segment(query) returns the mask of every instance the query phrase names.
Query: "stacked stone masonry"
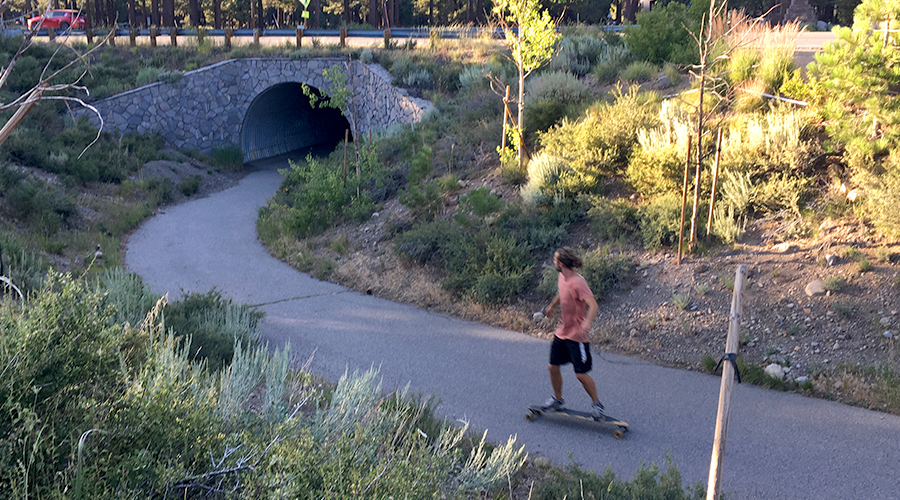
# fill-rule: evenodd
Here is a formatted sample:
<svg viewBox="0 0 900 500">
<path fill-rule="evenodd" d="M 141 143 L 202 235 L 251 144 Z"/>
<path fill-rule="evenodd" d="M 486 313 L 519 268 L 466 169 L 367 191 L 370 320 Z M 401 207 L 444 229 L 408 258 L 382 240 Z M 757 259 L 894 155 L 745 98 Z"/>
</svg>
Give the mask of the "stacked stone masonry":
<svg viewBox="0 0 900 500">
<path fill-rule="evenodd" d="M 113 96 L 93 104 L 103 118 L 104 130 L 120 133 L 161 133 L 166 142 L 176 147 L 208 152 L 214 149 L 240 145 L 243 120 L 252 102 L 260 93 L 277 84 L 291 82 L 304 83 L 327 93 L 328 89 L 322 73 L 326 69 L 338 64 L 345 68 L 348 60 L 333 58 L 304 59 L 272 58 L 250 58 L 230 60 L 185 73 L 181 79 L 172 83 L 158 82 Z M 426 101 L 412 98 L 391 84 L 382 68 L 353 61 L 352 66 L 352 82 L 360 135 L 382 130 L 396 123 L 407 124 L 418 122 L 430 105 Z M 97 115 L 82 108 L 79 114 L 87 115 L 95 126 L 99 125 Z M 353 110 L 345 110 L 345 117 Z"/>
</svg>

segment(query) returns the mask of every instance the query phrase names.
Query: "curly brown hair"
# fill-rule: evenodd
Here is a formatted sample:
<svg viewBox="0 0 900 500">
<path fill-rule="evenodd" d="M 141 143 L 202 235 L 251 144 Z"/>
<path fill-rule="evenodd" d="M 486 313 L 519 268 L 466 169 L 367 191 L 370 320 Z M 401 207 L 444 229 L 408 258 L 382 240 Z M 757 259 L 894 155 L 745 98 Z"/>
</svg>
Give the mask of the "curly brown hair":
<svg viewBox="0 0 900 500">
<path fill-rule="evenodd" d="M 572 248 L 568 247 L 557 248 L 556 252 L 555 252 L 560 263 L 567 268 L 574 269 L 581 267 L 583 264 L 582 260 Z"/>
</svg>

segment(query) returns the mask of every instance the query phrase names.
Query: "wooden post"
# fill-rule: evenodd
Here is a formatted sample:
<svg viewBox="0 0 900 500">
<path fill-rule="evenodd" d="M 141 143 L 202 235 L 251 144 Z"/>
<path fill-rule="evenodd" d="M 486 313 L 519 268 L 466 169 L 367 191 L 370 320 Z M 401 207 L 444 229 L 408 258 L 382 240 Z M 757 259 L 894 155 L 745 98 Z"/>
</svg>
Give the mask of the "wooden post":
<svg viewBox="0 0 900 500">
<path fill-rule="evenodd" d="M 56 36 L 56 30 L 53 28 L 48 28 L 50 27 L 46 28 L 46 29 L 48 36 L 49 41 L 51 41 L 55 40 Z"/>
<path fill-rule="evenodd" d="M 346 187 L 348 167 L 348 151 L 349 133 L 349 129 L 345 129 L 344 157 L 343 166 L 343 187 Z"/>
<path fill-rule="evenodd" d="M 735 368 L 727 359 L 723 364 L 723 371 L 718 408 L 714 441 L 711 460 L 706 500 L 718 500 L 721 487 L 721 471 L 723 460 L 735 373 Z M 736 271 L 734 285 L 729 328 L 726 342 L 725 355 L 736 355 L 739 346 L 740 326 L 742 311 L 741 295 L 747 271 L 745 265 L 739 265 Z"/>
<path fill-rule="evenodd" d="M 132 28 L 130 29 L 129 30 L 129 42 L 131 47 L 135 47 L 137 45 L 136 40 L 137 42 L 137 29 Z"/>
<path fill-rule="evenodd" d="M 177 42 L 178 28 L 176 27 L 171 27 L 170 30 L 170 46 L 175 47 L 177 46 Z"/>
<path fill-rule="evenodd" d="M 113 46 L 115 46 L 117 31 L 115 27 L 109 29 L 111 30 L 109 31 L 110 35 L 108 38 L 108 45 Z"/>
<path fill-rule="evenodd" d="M 695 168 L 694 191 L 692 211 L 689 242 L 689 251 L 693 254 L 694 246 L 696 241 L 697 231 L 700 195 L 701 170 L 702 162 L 701 149 L 700 144 L 698 144 L 698 156 Z M 702 142 L 702 137 L 698 138 L 698 143 L 703 143 Z"/>
<path fill-rule="evenodd" d="M 92 44 L 93 42 L 94 36 L 94 32 L 92 28 L 91 27 L 87 27 L 85 31 L 86 39 L 87 44 Z"/>
<path fill-rule="evenodd" d="M 229 50 L 232 48 L 232 44 L 233 28 L 227 26 L 224 30 L 224 44 L 225 48 Z"/>
<path fill-rule="evenodd" d="M 253 33 L 253 43 L 255 44 L 259 44 L 260 42 L 261 34 L 261 30 L 258 28 L 254 28 Z"/>
<path fill-rule="evenodd" d="M 721 128 L 719 128 L 717 134 L 716 152 L 712 175 L 712 182 L 709 211 L 707 225 L 707 230 L 706 235 L 708 239 L 711 234 L 711 228 L 713 220 L 715 203 L 717 191 L 717 183 L 719 171 L 718 171 L 720 159 L 722 138 L 723 134 Z"/>
<path fill-rule="evenodd" d="M 296 45 L 298 48 L 302 47 L 303 29 L 297 26 L 296 31 Z"/>
<path fill-rule="evenodd" d="M 681 263 L 683 248 L 683 238 L 686 210 L 687 190 L 690 165 L 691 149 L 691 142 L 692 136 L 688 136 L 688 141 L 684 175 L 681 212 L 679 231 L 679 236 L 677 257 L 676 264 L 680 265 Z"/>
<path fill-rule="evenodd" d="M 157 41 L 156 39 L 158 35 L 158 28 L 155 26 L 151 26 L 149 29 L 149 35 L 150 43 L 151 47 L 157 47 Z"/>
<path fill-rule="evenodd" d="M 196 31 L 197 33 L 198 45 L 202 45 L 204 43 L 206 36 L 206 29 L 202 27 L 198 27 Z"/>
<path fill-rule="evenodd" d="M 508 105 L 510 93 L 510 87 L 511 86 L 507 85 L 505 91 L 505 96 L 503 100 L 504 104 L 504 112 L 502 126 L 501 151 L 505 151 L 506 147 L 506 133 L 505 129 L 509 118 L 509 109 Z"/>
<path fill-rule="evenodd" d="M 391 40 L 391 30 L 388 28 L 384 30 L 384 46 L 385 50 L 390 48 Z"/>
<path fill-rule="evenodd" d="M 347 30 L 346 28 L 341 28 L 339 32 L 340 34 L 340 44 L 341 48 L 346 46 Z"/>
</svg>

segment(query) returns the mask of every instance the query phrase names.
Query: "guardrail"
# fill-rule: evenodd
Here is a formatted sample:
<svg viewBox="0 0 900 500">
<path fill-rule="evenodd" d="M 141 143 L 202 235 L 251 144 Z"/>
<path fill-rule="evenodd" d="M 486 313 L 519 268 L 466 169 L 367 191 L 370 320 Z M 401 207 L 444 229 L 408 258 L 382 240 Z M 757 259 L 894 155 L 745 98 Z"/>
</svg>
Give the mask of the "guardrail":
<svg viewBox="0 0 900 500">
<path fill-rule="evenodd" d="M 263 30 L 251 29 L 159 28 L 115 29 L 115 37 L 134 37 L 173 36 L 198 37 L 289 37 L 300 36 L 305 37 L 364 38 L 409 39 L 430 39 L 433 32 L 440 39 L 454 39 L 477 38 L 488 36 L 497 39 L 503 38 L 504 34 L 502 28 L 483 28 L 479 27 L 457 28 L 430 28 L 426 27 L 408 28 L 393 28 L 384 30 L 342 29 L 304 29 L 299 27 L 294 29 L 267 29 Z M 68 34 L 72 35 L 104 38 L 111 29 L 63 30 L 41 29 L 36 36 L 54 38 Z M 6 28 L 1 31 L 4 36 L 24 35 L 27 31 L 23 28 Z M 598 25 L 597 28 L 606 31 L 622 31 L 622 25 Z M 559 32 L 565 28 L 558 27 Z"/>
</svg>

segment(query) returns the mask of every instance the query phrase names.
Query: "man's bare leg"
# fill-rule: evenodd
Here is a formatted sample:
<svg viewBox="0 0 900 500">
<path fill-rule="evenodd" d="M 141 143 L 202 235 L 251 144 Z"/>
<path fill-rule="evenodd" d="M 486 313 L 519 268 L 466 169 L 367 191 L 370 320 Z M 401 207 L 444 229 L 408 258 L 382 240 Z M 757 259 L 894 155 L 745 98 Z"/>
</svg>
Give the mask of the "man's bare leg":
<svg viewBox="0 0 900 500">
<path fill-rule="evenodd" d="M 551 383 L 554 395 L 557 399 L 562 400 L 562 393 L 563 381 L 561 373 L 560 366 L 551 364 L 548 365 Z"/>
<path fill-rule="evenodd" d="M 585 390 L 591 399 L 595 403 L 599 401 L 597 394 L 596 386 L 592 378 L 586 373 L 576 373 L 576 377 L 582 384 Z M 559 372 L 558 366 L 556 371 Z M 561 379 L 560 384 L 561 386 Z"/>
</svg>

